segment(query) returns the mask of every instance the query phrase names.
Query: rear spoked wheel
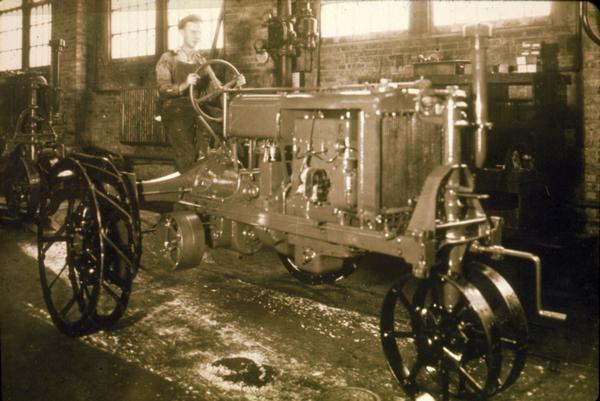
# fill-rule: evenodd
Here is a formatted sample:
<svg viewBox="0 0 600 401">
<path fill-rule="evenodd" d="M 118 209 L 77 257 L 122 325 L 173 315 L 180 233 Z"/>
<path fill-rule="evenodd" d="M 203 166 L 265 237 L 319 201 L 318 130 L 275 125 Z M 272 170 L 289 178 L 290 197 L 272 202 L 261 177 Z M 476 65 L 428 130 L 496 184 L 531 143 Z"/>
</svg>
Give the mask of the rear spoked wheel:
<svg viewBox="0 0 600 401">
<path fill-rule="evenodd" d="M 112 161 L 105 157 L 99 157 L 80 154 L 75 155 L 86 171 L 93 186 L 92 190 L 97 200 L 100 213 L 101 221 L 99 232 L 103 242 L 105 251 L 99 295 L 95 311 L 91 316 L 93 323 L 100 328 L 110 328 L 121 318 L 127 307 L 132 288 L 132 282 L 138 270 L 141 252 L 141 230 L 139 224 L 139 210 L 137 204 L 137 200 L 129 182 L 125 179 Z"/>
<path fill-rule="evenodd" d="M 491 309 L 478 289 L 461 277 L 450 277 L 444 274 L 432 274 L 430 279 L 418 280 L 408 276 L 399 281 L 387 294 L 384 300 L 381 317 L 380 332 L 383 349 L 392 373 L 411 397 L 427 392 L 438 399 L 449 400 L 452 395 L 463 398 L 483 399 L 497 391 L 501 359 L 498 333 L 495 325 L 494 316 Z M 450 306 L 443 295 L 448 292 L 455 294 Z"/>
<path fill-rule="evenodd" d="M 47 176 L 40 201 L 40 218 L 50 223 L 38 226 L 38 265 L 43 296 L 49 313 L 56 327 L 63 333 L 70 336 L 78 336 L 87 334 L 96 330 L 90 319 L 94 313 L 99 297 L 104 259 L 104 244 L 100 234 L 101 220 L 97 201 L 89 178 L 80 164 L 73 159 L 63 159 L 52 168 Z"/>
</svg>

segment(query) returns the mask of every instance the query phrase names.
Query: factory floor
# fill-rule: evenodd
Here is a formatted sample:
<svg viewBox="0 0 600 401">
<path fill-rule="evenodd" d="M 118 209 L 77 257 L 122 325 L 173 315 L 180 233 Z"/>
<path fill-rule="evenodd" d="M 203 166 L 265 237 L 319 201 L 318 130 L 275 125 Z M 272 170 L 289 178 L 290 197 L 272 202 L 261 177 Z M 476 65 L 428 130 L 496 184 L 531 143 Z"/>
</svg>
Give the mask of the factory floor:
<svg viewBox="0 0 600 401">
<path fill-rule="evenodd" d="M 115 329 L 75 339 L 63 336 L 53 326 L 44 307 L 37 271 L 35 234 L 25 227 L 0 219 L 0 295 L 2 401 L 43 401 L 250 400 L 409 400 L 388 371 L 380 346 L 378 334 L 378 313 L 385 291 L 404 269 L 383 259 L 367 258 L 357 272 L 334 286 L 306 286 L 294 280 L 285 270 L 273 252 L 264 249 L 255 256 L 240 258 L 224 249 L 213 251 L 214 263 L 183 271 L 168 271 L 161 266 L 154 234 L 145 235 L 141 270 L 134 283 L 134 291 L 126 315 Z M 571 315 L 565 325 L 532 319 L 531 352 L 524 373 L 514 386 L 492 399 L 496 400 L 591 401 L 598 397 L 598 324 L 597 297 L 589 305 L 579 300 L 562 308 Z M 158 218 L 153 214 L 143 214 L 146 227 Z"/>
</svg>

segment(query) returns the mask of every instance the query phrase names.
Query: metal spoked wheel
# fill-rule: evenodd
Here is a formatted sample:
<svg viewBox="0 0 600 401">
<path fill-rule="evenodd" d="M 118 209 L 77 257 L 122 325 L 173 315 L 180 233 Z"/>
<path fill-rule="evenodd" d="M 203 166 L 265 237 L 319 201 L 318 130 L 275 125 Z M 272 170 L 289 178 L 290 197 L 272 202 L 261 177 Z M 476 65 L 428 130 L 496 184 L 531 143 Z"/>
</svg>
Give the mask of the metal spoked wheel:
<svg viewBox="0 0 600 401">
<path fill-rule="evenodd" d="M 502 365 L 498 392 L 507 388 L 517 380 L 525 365 L 528 346 L 528 330 L 526 316 L 518 297 L 508 282 L 495 270 L 489 266 L 478 262 L 472 262 L 465 265 L 465 273 L 468 280 L 482 293 L 493 312 L 499 332 L 502 356 Z"/>
<path fill-rule="evenodd" d="M 74 336 L 86 335 L 96 329 L 89 318 L 94 314 L 99 297 L 104 259 L 104 243 L 100 233 L 101 221 L 100 212 L 92 184 L 83 167 L 74 159 L 62 159 L 49 171 L 40 200 L 40 218 L 50 223 L 38 226 L 38 264 L 43 295 L 49 313 L 56 327 L 64 334 Z"/>
<path fill-rule="evenodd" d="M 460 277 L 451 277 L 441 274 L 434 274 L 430 279 L 418 280 L 408 276 L 392 287 L 385 297 L 381 314 L 380 331 L 383 349 L 392 372 L 410 396 L 416 396 L 422 393 L 429 393 L 438 399 L 449 400 L 451 395 L 482 399 L 497 391 L 501 359 L 499 340 L 492 311 L 478 289 Z M 456 295 L 452 307 L 443 306 L 443 293 L 449 291 Z"/>
<path fill-rule="evenodd" d="M 303 283 L 311 285 L 332 284 L 341 279 L 348 276 L 355 271 L 358 265 L 358 258 L 356 257 L 347 258 L 321 257 L 322 258 L 326 258 L 324 263 L 327 263 L 331 266 L 328 266 L 330 271 L 323 273 L 315 273 L 308 270 L 302 265 L 296 263 L 293 257 L 278 252 L 278 255 L 284 266 L 294 277 Z"/>
<path fill-rule="evenodd" d="M 119 170 L 109 158 L 78 154 L 74 154 L 86 171 L 93 185 L 93 192 L 98 202 L 101 218 L 100 234 L 104 244 L 105 252 L 102 279 L 98 302 L 91 320 L 100 328 L 107 328 L 112 326 L 119 320 L 126 310 L 131 292 L 133 280 L 138 271 L 141 253 L 141 230 L 139 222 L 139 210 L 136 197 L 130 182 L 124 178 Z"/>
</svg>

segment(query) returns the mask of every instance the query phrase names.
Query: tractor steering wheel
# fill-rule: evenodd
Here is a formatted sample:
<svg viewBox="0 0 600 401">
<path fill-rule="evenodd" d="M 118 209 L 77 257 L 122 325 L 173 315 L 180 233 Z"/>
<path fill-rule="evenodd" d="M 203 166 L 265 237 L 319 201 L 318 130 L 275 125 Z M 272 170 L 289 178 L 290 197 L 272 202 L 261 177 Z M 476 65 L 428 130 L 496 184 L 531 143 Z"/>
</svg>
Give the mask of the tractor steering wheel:
<svg viewBox="0 0 600 401">
<path fill-rule="evenodd" d="M 202 71 L 206 70 L 209 77 L 216 89 L 209 90 L 204 94 L 197 98 L 195 94 L 195 85 L 190 85 L 189 94 L 192 105 L 196 112 L 206 119 L 212 121 L 219 122 L 223 122 L 223 115 L 217 116 L 210 115 L 202 109 L 202 106 L 210 100 L 227 90 L 241 87 L 245 82 L 242 75 L 234 65 L 227 61 L 222 59 L 213 59 L 203 64 L 194 72 L 199 75 Z M 218 79 L 210 66 L 217 64 L 222 64 L 233 73 L 234 78 L 224 84 Z"/>
</svg>

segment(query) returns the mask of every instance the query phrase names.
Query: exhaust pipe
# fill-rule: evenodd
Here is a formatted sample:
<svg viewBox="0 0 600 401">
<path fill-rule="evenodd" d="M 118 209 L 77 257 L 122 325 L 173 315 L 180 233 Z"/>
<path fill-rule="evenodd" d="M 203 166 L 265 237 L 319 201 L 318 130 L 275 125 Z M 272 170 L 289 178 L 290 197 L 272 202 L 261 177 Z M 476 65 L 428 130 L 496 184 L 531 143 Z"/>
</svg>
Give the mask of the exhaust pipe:
<svg viewBox="0 0 600 401">
<path fill-rule="evenodd" d="M 487 56 L 488 38 L 491 37 L 492 30 L 491 25 L 483 24 L 476 24 L 474 25 L 468 25 L 463 28 L 463 37 L 470 37 L 472 46 L 471 55 L 472 81 L 472 90 L 474 98 L 474 114 L 475 120 L 474 124 L 475 128 L 474 135 L 474 156 L 475 166 L 479 168 L 483 167 L 486 159 L 487 149 L 487 130 L 491 129 L 491 123 L 487 121 L 488 117 L 487 62 Z"/>
</svg>

